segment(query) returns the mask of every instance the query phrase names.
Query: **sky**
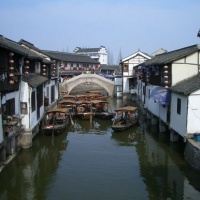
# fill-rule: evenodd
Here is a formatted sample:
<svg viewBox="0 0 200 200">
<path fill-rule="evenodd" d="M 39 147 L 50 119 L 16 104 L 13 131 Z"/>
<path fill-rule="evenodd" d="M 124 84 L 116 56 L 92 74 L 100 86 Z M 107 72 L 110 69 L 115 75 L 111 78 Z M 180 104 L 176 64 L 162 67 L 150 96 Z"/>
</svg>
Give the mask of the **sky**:
<svg viewBox="0 0 200 200">
<path fill-rule="evenodd" d="M 38 48 L 44 50 L 72 52 L 76 47 L 89 48 L 97 48 L 104 45 L 108 51 L 113 64 L 118 64 L 119 60 L 139 51 L 149 54 L 149 55 L 162 48 L 168 51 L 171 51 L 196 44 L 200 44 L 200 38 L 196 36 L 200 28 L 200 0 L 0 0 L 0 35 L 17 42 L 21 39 L 28 41 Z"/>
</svg>

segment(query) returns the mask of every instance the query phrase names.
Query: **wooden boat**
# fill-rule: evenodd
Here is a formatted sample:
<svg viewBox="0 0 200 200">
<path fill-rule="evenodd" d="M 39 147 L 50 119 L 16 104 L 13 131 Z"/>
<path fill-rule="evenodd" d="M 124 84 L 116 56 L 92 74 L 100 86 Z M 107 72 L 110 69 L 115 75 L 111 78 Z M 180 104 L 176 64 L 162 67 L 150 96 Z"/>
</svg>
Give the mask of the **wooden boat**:
<svg viewBox="0 0 200 200">
<path fill-rule="evenodd" d="M 80 100 L 81 101 L 76 101 L 76 110 L 75 114 L 76 113 L 75 115 L 81 119 L 85 119 L 86 120 L 94 118 L 94 113 L 92 111 L 91 103 L 90 101 Z"/>
<path fill-rule="evenodd" d="M 63 99 L 66 100 L 74 100 L 75 102 L 76 98 L 76 95 L 65 94 L 64 96 L 63 94 Z"/>
<path fill-rule="evenodd" d="M 47 111 L 45 117 L 44 115 L 42 129 L 44 134 L 47 135 L 56 135 L 60 134 L 64 131 L 65 131 L 69 124 L 70 118 L 70 113 L 68 109 L 66 108 L 56 108 Z"/>
<path fill-rule="evenodd" d="M 87 102 L 88 98 L 88 95 L 84 94 L 78 94 L 80 95 L 76 95 L 76 101 L 86 100 Z"/>
<path fill-rule="evenodd" d="M 108 98 L 108 96 L 106 96 L 102 95 L 100 91 L 96 90 L 92 91 L 87 91 L 86 94 L 88 94 L 88 100 L 107 100 Z"/>
<path fill-rule="evenodd" d="M 98 118 L 106 120 L 111 119 L 114 117 L 115 113 L 116 112 L 110 112 L 108 108 L 108 102 L 103 100 L 91 100 L 92 106 L 93 109 L 95 113 L 95 117 Z"/>
<path fill-rule="evenodd" d="M 135 125 L 138 121 L 138 108 L 133 106 L 126 106 L 119 108 L 115 110 L 116 114 L 114 118 L 112 119 L 113 123 L 111 127 L 113 131 L 117 132 L 119 131 L 123 131 Z"/>
<path fill-rule="evenodd" d="M 71 116 L 74 116 L 75 114 L 76 105 L 76 101 L 72 100 L 66 100 L 64 99 L 58 102 L 58 107 L 61 108 L 67 108 L 71 114 Z"/>
</svg>

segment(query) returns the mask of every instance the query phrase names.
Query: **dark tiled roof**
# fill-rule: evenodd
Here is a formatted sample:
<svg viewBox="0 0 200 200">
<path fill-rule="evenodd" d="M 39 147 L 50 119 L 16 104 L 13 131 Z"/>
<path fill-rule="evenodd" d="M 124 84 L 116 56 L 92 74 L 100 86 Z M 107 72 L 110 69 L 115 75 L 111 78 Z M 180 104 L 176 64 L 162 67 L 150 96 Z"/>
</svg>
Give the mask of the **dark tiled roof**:
<svg viewBox="0 0 200 200">
<path fill-rule="evenodd" d="M 53 63 L 53 62 L 47 59 L 44 59 L 48 56 L 47 55 L 43 55 L 44 53 L 43 51 L 36 47 L 31 43 L 23 39 L 21 39 L 18 43 L 23 46 L 25 46 L 25 48 L 27 48 L 31 49 L 30 51 L 34 53 L 33 50 L 34 51 L 39 52 L 37 53 L 36 54 L 41 58 L 43 63 L 49 64 Z M 39 53 L 41 54 L 39 55 L 38 53 Z M 33 51 L 31 51 L 32 49 Z"/>
<path fill-rule="evenodd" d="M 22 81 L 27 82 L 30 86 L 35 87 L 36 87 L 41 85 L 45 82 L 49 80 L 47 78 L 40 75 L 41 74 L 35 74 L 31 73 L 27 75 L 23 75 L 22 77 Z"/>
<path fill-rule="evenodd" d="M 175 85 L 171 87 L 170 86 L 170 91 L 184 95 L 188 95 L 197 90 L 200 89 L 200 73 L 196 75 L 184 80 L 179 82 Z"/>
<path fill-rule="evenodd" d="M 74 52 L 77 53 L 88 53 L 97 52 L 101 49 L 99 48 L 80 48 L 76 51 Z"/>
<path fill-rule="evenodd" d="M 5 36 L 0 35 L 0 47 L 1 47 L 19 54 L 27 57 L 31 59 L 40 59 L 41 61 L 42 57 L 37 54 L 23 47 L 19 44 L 16 42 L 4 37 Z"/>
<path fill-rule="evenodd" d="M 144 66 L 161 65 L 170 63 L 178 59 L 183 58 L 186 56 L 187 56 L 195 52 L 200 50 L 199 46 L 198 45 L 194 45 L 192 46 L 186 47 L 184 48 L 169 52 L 157 55 L 153 58 L 148 60 L 143 63 L 143 67 Z"/>
<path fill-rule="evenodd" d="M 111 65 L 101 64 L 100 67 L 101 70 L 112 70 L 119 69 L 119 65 Z"/>
<path fill-rule="evenodd" d="M 90 56 L 85 55 L 81 55 L 74 53 L 70 53 L 54 51 L 43 50 L 44 53 L 55 59 L 68 62 L 84 63 L 88 63 L 99 64 L 99 62 L 98 62 L 90 57 Z"/>
</svg>

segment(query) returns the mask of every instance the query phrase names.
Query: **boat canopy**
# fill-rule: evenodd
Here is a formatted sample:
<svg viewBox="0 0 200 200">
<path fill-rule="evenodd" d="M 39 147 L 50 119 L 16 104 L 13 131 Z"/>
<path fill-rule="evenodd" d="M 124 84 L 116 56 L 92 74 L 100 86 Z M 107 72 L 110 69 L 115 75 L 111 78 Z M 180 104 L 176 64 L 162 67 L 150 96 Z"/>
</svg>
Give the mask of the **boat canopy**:
<svg viewBox="0 0 200 200">
<path fill-rule="evenodd" d="M 125 111 L 123 112 L 128 111 L 136 111 L 137 109 L 137 107 L 131 106 L 123 106 L 125 107 L 121 107 L 115 110 L 116 112 L 119 111 Z"/>
<path fill-rule="evenodd" d="M 66 108 L 56 108 L 54 109 L 48 110 L 47 113 L 58 113 L 56 112 L 65 113 L 69 113 L 69 110 Z"/>
</svg>

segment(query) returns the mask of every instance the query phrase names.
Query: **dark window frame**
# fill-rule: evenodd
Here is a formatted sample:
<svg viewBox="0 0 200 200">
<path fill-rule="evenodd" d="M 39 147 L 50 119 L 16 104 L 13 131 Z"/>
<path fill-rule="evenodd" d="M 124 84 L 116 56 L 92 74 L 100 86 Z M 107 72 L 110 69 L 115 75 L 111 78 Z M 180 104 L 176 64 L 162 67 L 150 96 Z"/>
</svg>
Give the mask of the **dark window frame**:
<svg viewBox="0 0 200 200">
<path fill-rule="evenodd" d="M 179 114 L 181 114 L 181 99 L 179 98 L 177 98 L 177 114 L 181 115 Z"/>
<path fill-rule="evenodd" d="M 36 109 L 36 91 L 33 91 L 31 95 L 31 107 L 33 113 Z"/>
</svg>

